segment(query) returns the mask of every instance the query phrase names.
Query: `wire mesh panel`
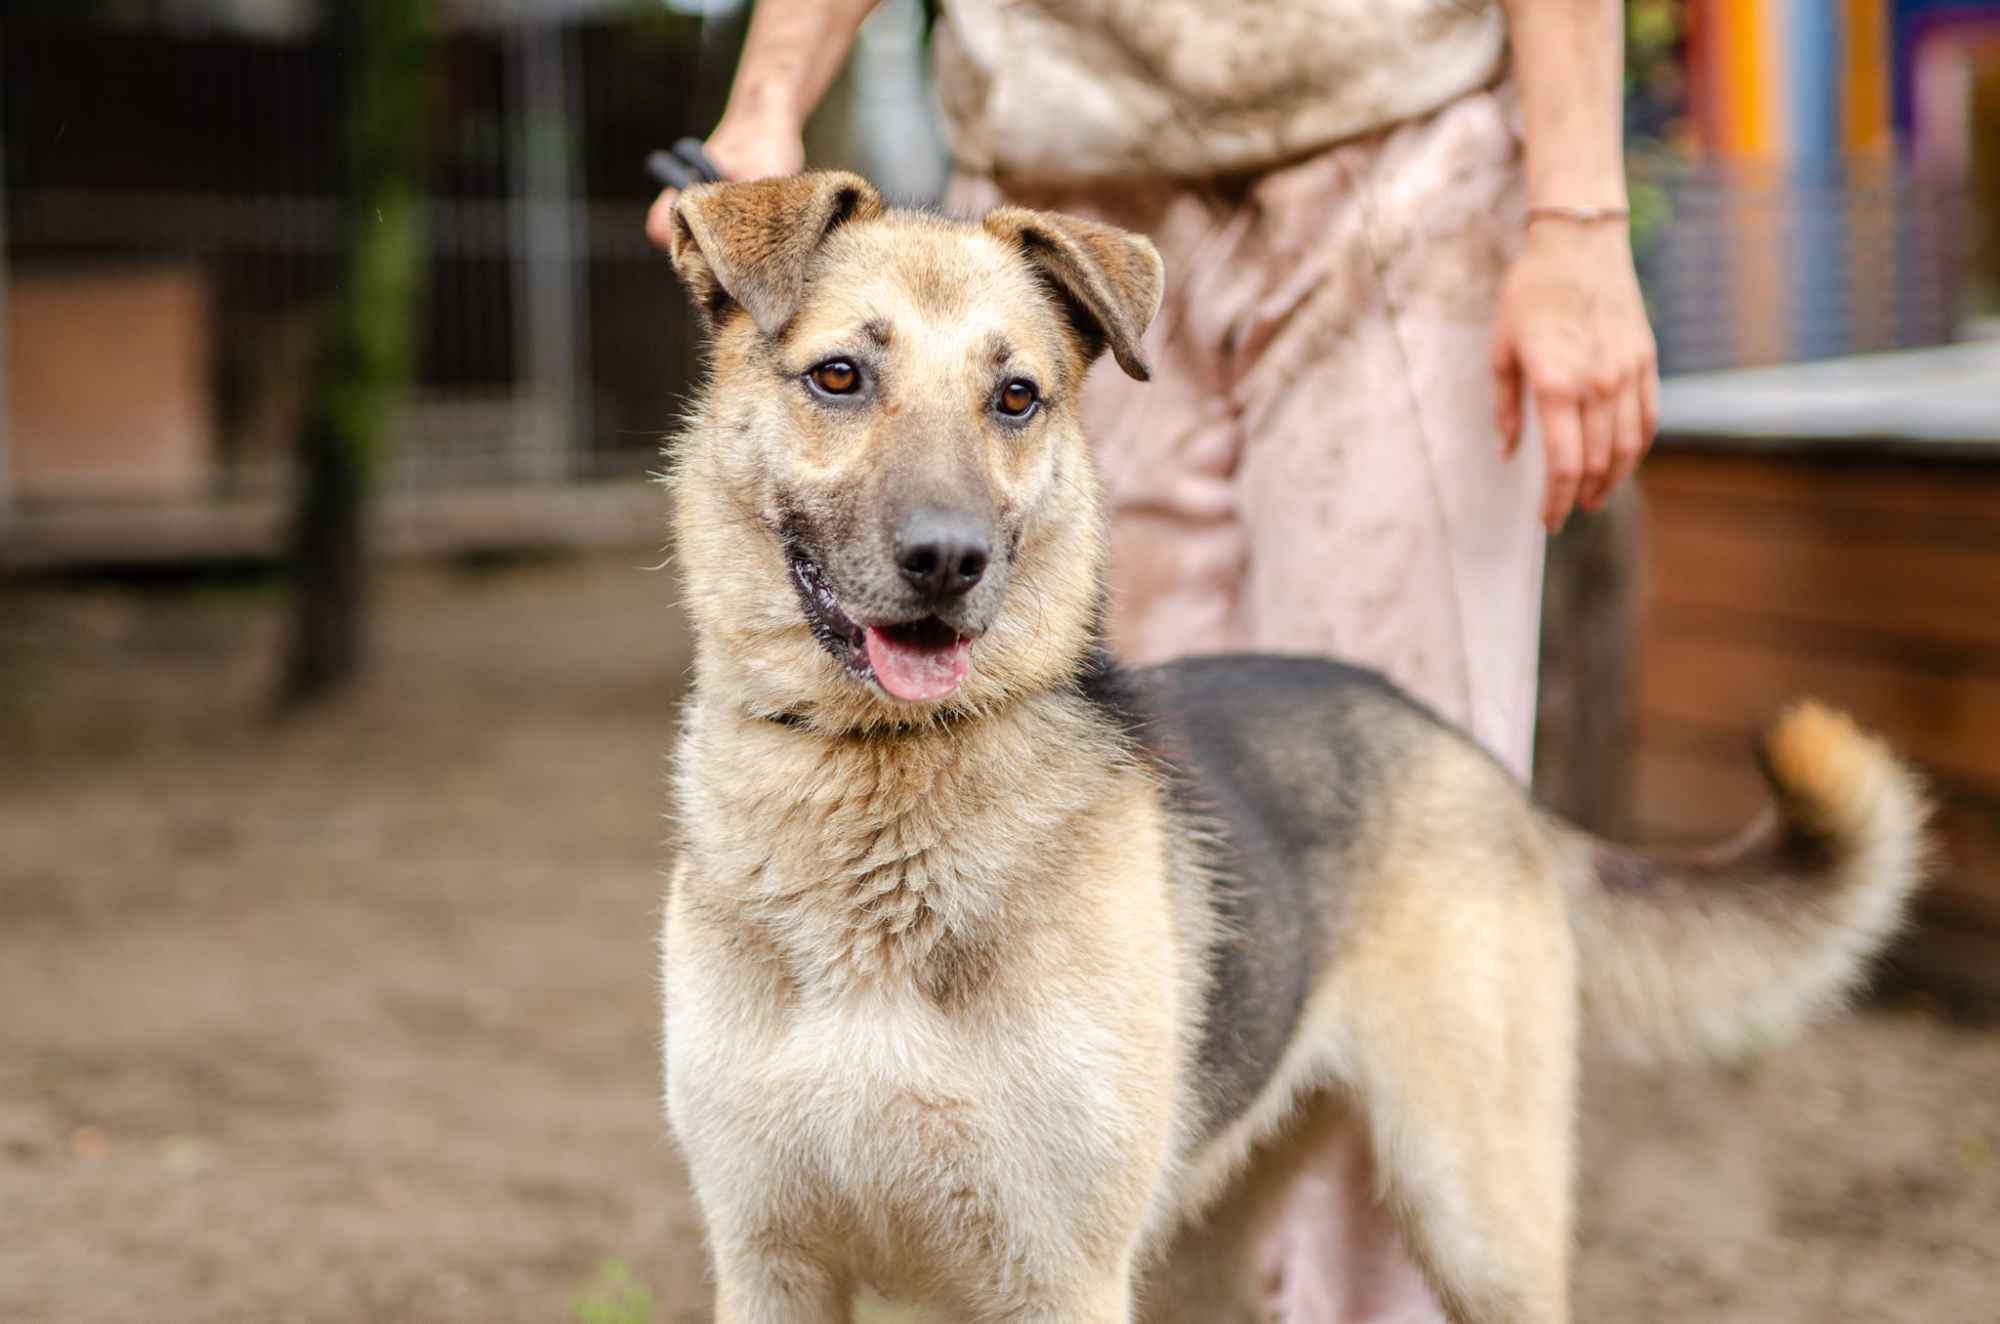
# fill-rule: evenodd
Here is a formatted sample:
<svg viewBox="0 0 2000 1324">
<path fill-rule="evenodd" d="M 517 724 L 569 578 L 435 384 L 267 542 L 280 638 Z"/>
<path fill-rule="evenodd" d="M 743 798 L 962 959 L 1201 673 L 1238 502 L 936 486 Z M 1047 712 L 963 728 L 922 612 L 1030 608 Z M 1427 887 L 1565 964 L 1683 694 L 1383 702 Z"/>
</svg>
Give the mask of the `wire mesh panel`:
<svg viewBox="0 0 2000 1324">
<path fill-rule="evenodd" d="M 202 464 L 174 489 L 237 495 L 282 490 L 337 269 L 341 55 L 313 25 L 279 34 L 107 24 L 84 9 L 7 17 L 0 29 L 0 123 L 7 125 L 5 234 L 8 286 L 28 295 L 52 335 L 60 318 L 88 328 L 130 288 L 167 274 L 191 295 L 156 339 L 195 345 L 174 372 L 174 399 L 134 397 L 129 409 L 92 417 L 56 407 L 87 393 L 137 390 L 108 371 L 118 346 L 97 362 L 55 362 L 40 376 L 74 374 L 76 381 L 32 383 L 52 407 L 16 413 L 14 433 L 50 432 L 47 444 L 17 436 L 16 459 L 59 450 L 77 462 L 18 475 L 25 501 L 141 495 L 160 490 L 143 479 L 148 413 L 192 420 Z M 439 34 L 427 134 L 430 166 L 415 389 L 394 423 L 392 486 L 566 479 L 640 473 L 652 465 L 693 367 L 692 332 L 666 263 L 641 236 L 647 186 L 637 167 L 648 147 L 704 121 L 711 108 L 692 103 L 699 20 L 653 12 L 630 17 L 458 28 Z M 593 75 L 631 94 L 622 102 L 588 93 Z"/>
<path fill-rule="evenodd" d="M 1775 363 L 1948 342 L 1953 337 L 1963 262 L 1958 247 L 1960 192 L 1928 181 L 1897 163 L 1888 161 L 1816 169 L 1697 166 L 1662 181 L 1671 200 L 1670 218 L 1641 265 L 1665 371 L 1676 373 Z"/>
</svg>

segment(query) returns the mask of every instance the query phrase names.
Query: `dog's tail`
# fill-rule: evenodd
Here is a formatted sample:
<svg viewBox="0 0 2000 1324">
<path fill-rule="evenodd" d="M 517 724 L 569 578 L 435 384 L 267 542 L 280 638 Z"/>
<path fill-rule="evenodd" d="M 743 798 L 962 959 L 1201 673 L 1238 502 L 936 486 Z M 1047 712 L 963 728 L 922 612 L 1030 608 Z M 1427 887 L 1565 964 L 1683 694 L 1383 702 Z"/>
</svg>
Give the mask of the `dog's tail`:
<svg viewBox="0 0 2000 1324">
<path fill-rule="evenodd" d="M 1740 1059 L 1793 1034 L 1817 1013 L 1840 1002 L 1896 929 L 1927 862 L 1923 831 L 1930 810 L 1918 779 L 1883 745 L 1840 714 L 1810 702 L 1792 709 L 1765 733 L 1757 751 L 1776 806 L 1733 844 L 1677 858 L 1615 846 L 1563 827 L 1586 1022 L 1623 1055 L 1649 1061 Z"/>
</svg>

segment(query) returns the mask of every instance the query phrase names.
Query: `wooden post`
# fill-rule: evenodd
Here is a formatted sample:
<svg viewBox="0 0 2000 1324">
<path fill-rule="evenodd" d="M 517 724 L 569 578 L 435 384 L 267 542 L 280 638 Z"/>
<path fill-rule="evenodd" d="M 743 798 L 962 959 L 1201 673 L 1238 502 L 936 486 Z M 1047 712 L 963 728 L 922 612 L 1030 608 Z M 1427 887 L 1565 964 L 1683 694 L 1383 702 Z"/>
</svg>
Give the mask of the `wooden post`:
<svg viewBox="0 0 2000 1324">
<path fill-rule="evenodd" d="M 427 104 L 430 5 L 427 0 L 342 0 L 333 7 L 341 49 L 349 60 L 344 118 L 344 167 L 340 270 L 315 388 L 300 437 L 300 484 L 295 539 L 295 621 L 285 685 L 287 701 L 301 704 L 344 688 L 359 671 L 364 656 L 367 558 L 365 538 L 368 499 L 388 451 L 391 411 L 409 379 L 423 240 L 421 163 Z"/>
<path fill-rule="evenodd" d="M 1638 483 L 1627 481 L 1598 514 L 1577 513 L 1550 543 L 1544 583 L 1533 782 L 1538 802 L 1601 836 L 1626 837 L 1631 829 L 1632 745 L 1631 653 L 1639 615 L 1643 510 Z"/>
</svg>

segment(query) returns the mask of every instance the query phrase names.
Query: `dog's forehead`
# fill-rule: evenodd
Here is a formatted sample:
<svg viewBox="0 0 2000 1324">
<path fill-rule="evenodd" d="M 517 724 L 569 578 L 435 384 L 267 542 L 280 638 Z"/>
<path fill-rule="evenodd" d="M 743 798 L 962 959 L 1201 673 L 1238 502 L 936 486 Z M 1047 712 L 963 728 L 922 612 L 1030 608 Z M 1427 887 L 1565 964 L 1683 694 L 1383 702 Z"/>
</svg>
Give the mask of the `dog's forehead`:
<svg viewBox="0 0 2000 1324">
<path fill-rule="evenodd" d="M 976 225 L 931 217 L 894 216 L 842 228 L 830 237 L 814 270 L 802 321 L 832 329 L 842 324 L 908 325 L 938 345 L 1010 330 L 1030 346 L 1056 331 L 1057 317 L 1031 267 L 1015 250 Z"/>
</svg>

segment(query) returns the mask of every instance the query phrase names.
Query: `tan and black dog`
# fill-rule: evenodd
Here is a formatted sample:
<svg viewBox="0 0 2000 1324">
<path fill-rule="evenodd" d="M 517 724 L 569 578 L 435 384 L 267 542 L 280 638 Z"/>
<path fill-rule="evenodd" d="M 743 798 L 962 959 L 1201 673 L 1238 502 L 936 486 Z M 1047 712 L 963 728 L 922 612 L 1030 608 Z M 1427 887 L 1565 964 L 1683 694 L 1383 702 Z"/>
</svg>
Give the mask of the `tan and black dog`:
<svg viewBox="0 0 2000 1324">
<path fill-rule="evenodd" d="M 1535 810 L 1506 771 L 1461 735 L 1370 672 L 1299 657 L 1235 656 L 1121 671 L 1100 647 L 1105 529 L 1076 403 L 1086 369 L 1103 349 L 1144 378 L 1141 336 L 1161 301 L 1162 264 L 1145 239 L 1065 216 L 1001 209 L 974 223 L 890 210 L 861 178 L 827 174 L 691 188 L 678 203 L 673 262 L 712 330 L 710 373 L 672 463 L 677 555 L 698 640 L 695 686 L 676 760 L 679 842 L 664 931 L 665 1101 L 710 1237 L 722 1324 L 834 1324 L 868 1299 L 952 1322 L 1238 1318 L 1241 1248 L 1303 1137 L 1338 1118 L 1364 1127 L 1407 1242 L 1454 1318 L 1467 1324 L 1566 1320 L 1575 1082 L 1584 1030 L 1651 1060 L 1736 1057 L 1783 1039 L 1840 997 L 1891 931 L 1920 872 L 1923 796 L 1893 756 L 1838 715 L 1808 705 L 1781 720 L 1760 745 L 1778 811 L 1734 846 L 1675 861 L 1599 843 Z"/>
</svg>

